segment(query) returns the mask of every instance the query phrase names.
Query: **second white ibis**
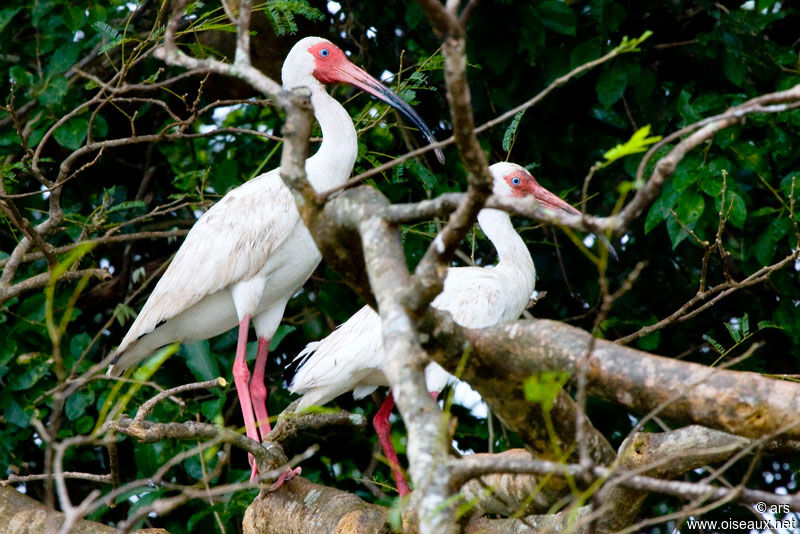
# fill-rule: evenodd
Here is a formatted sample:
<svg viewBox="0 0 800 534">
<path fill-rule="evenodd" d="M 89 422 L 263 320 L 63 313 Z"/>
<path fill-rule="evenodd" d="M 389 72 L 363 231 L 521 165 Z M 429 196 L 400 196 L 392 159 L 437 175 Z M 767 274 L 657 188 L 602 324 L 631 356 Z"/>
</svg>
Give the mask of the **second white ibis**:
<svg viewBox="0 0 800 534">
<path fill-rule="evenodd" d="M 482 209 L 477 217 L 480 227 L 498 251 L 498 263 L 492 267 L 455 267 L 448 269 L 442 293 L 431 303 L 433 307 L 450 312 L 457 323 L 469 328 L 482 328 L 518 318 L 530 300 L 535 285 L 535 268 L 526 244 L 514 229 L 508 214 L 497 209 Z M 381 318 L 371 307 L 365 306 L 321 341 L 310 343 L 297 357 L 301 362 L 289 390 L 302 395 L 297 407 L 298 412 L 312 405 L 321 405 L 348 391 L 353 391 L 354 398 L 362 398 L 381 386 L 390 386 L 383 370 L 386 362 L 381 331 Z M 494 195 L 509 197 L 533 196 L 544 207 L 576 214 L 577 210 L 539 184 L 529 172 L 515 164 L 503 162 L 491 166 Z M 394 403 L 391 392 L 373 419 L 378 437 L 394 475 L 399 493 L 406 494 L 410 490 L 400 470 L 398 459 L 390 438 L 388 419 Z M 452 377 L 436 363 L 430 363 L 425 371 L 428 390 L 437 395 Z"/>
</svg>

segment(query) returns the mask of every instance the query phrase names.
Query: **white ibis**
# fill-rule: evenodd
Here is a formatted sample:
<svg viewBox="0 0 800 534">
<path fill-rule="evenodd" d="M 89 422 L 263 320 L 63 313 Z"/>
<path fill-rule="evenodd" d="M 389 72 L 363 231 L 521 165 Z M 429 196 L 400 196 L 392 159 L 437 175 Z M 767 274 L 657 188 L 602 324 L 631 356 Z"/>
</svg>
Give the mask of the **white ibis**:
<svg viewBox="0 0 800 534">
<path fill-rule="evenodd" d="M 448 269 L 442 293 L 431 303 L 436 308 L 450 312 L 457 323 L 469 328 L 482 328 L 518 318 L 528 303 L 534 289 L 535 267 L 526 245 L 514 229 L 508 214 L 497 209 L 482 209 L 477 217 L 480 227 L 496 248 L 499 260 L 493 267 L 454 267 Z M 324 404 L 351 389 L 355 398 L 362 398 L 379 387 L 390 385 L 383 371 L 386 357 L 382 349 L 381 318 L 370 306 L 365 306 L 321 341 L 309 343 L 297 357 L 302 363 L 292 381 L 289 390 L 303 395 L 297 406 L 298 411 L 313 405 Z M 534 196 L 541 205 L 551 209 L 579 213 L 576 209 L 540 185 L 523 167 L 506 162 L 493 164 L 489 169 L 494 177 L 493 193 L 498 196 L 513 197 Z M 410 490 L 399 469 L 398 459 L 390 438 L 388 418 L 394 404 L 391 392 L 372 421 L 402 496 Z M 425 370 L 427 386 L 435 398 L 452 377 L 436 363 L 430 363 Z"/>
<path fill-rule="evenodd" d="M 229 192 L 196 222 L 116 351 L 116 358 L 109 370 L 109 375 L 118 375 L 166 344 L 210 338 L 238 325 L 239 331 L 233 374 L 247 435 L 257 441 L 270 433 L 264 376 L 270 339 L 278 328 L 287 302 L 302 286 L 322 259 L 297 210 L 291 193 L 281 180 L 278 168 L 255 178 Z M 288 89 L 304 86 L 310 89 L 314 114 L 321 127 L 323 140 L 317 153 L 305 161 L 308 180 L 318 192 L 343 184 L 350 175 L 357 155 L 356 131 L 348 112 L 326 92 L 325 84 L 346 83 L 356 86 L 401 111 L 432 141 L 432 133 L 414 110 L 386 87 L 347 59 L 343 51 L 329 41 L 318 37 L 307 37 L 296 43 L 286 58 L 282 70 L 283 86 Z M 251 319 L 258 337 L 258 349 L 252 379 L 244 356 Z M 251 479 L 257 475 L 257 467 L 251 455 Z"/>
</svg>

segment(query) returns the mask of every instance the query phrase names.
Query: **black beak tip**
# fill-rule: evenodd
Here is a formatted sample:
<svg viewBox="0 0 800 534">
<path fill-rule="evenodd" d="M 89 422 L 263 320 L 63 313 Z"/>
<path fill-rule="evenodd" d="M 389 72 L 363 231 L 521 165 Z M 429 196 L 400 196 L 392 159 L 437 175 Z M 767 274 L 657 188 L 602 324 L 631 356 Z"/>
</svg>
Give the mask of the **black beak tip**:
<svg viewBox="0 0 800 534">
<path fill-rule="evenodd" d="M 434 151 L 437 159 L 441 165 L 445 165 L 445 158 L 443 152 L 440 148 L 436 148 Z"/>
<path fill-rule="evenodd" d="M 597 239 L 601 241 L 603 245 L 607 248 L 609 255 L 612 258 L 616 261 L 618 261 L 618 256 L 615 249 L 605 235 L 601 234 L 593 234 Z"/>
</svg>

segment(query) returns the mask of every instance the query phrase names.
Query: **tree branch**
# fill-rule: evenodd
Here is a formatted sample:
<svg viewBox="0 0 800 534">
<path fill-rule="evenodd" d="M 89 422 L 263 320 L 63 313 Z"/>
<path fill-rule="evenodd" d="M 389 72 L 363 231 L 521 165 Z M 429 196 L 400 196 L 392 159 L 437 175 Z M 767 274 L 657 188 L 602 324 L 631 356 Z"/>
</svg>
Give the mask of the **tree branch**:
<svg viewBox="0 0 800 534">
<path fill-rule="evenodd" d="M 661 415 L 683 422 L 691 422 L 746 437 L 757 438 L 766 435 L 795 439 L 800 438 L 800 423 L 795 415 L 800 412 L 800 384 L 766 378 L 756 373 L 710 368 L 703 365 L 657 356 L 598 339 L 586 362 L 587 393 L 620 404 L 640 413 L 645 413 L 658 408 Z M 437 353 L 433 356 L 440 363 L 454 369 L 460 356 L 463 343 L 468 343 L 475 349 L 469 368 L 473 368 L 465 379 L 473 385 L 499 389 L 491 384 L 525 377 L 548 370 L 562 369 L 574 376 L 579 355 L 591 341 L 589 334 L 582 330 L 559 322 L 547 320 L 529 320 L 515 322 L 479 330 L 463 330 L 463 337 L 456 335 L 448 341 L 449 353 Z M 482 377 L 491 375 L 492 381 Z"/>
</svg>

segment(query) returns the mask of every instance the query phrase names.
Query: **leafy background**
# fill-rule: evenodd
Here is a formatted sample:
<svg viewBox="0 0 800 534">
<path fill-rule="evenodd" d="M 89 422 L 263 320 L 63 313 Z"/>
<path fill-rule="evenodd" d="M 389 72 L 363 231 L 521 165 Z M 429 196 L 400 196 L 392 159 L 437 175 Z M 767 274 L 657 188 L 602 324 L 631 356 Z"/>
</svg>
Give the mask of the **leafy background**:
<svg viewBox="0 0 800 534">
<path fill-rule="evenodd" d="M 660 136 L 755 96 L 800 84 L 799 11 L 788 2 L 630 1 L 548 2 L 483 2 L 468 23 L 469 76 L 476 119 L 479 124 L 520 103 L 571 68 L 604 54 L 624 37 L 654 32 L 638 53 L 624 55 L 560 89 L 540 105 L 480 136 L 491 162 L 507 159 L 530 167 L 542 184 L 575 204 L 586 172 L 608 150 L 647 124 Z M 715 239 L 722 188 L 732 206 L 722 237 L 730 257 L 710 259 L 708 280 L 741 279 L 787 255 L 794 246 L 789 199 L 793 181 L 800 173 L 800 111 L 748 118 L 684 160 L 656 202 L 616 245 L 620 259 L 609 266 L 610 287 L 617 287 L 640 260 L 648 262 L 642 277 L 602 322 L 600 335 L 613 340 L 669 315 L 696 293 L 703 251 L 677 221 L 706 241 Z M 179 246 L 180 238 L 105 245 L 64 260 L 113 267 L 113 279 L 81 289 L 74 282 L 55 285 L 49 310 L 46 290 L 31 291 L 1 304 L 0 317 L 0 462 L 6 474 L 41 473 L 44 447 L 30 420 L 50 416 L 57 379 L 53 366 L 54 338 L 69 374 L 83 372 L 117 345 L 150 290 L 143 286 Z M 222 134 L 124 146 L 109 150 L 61 193 L 66 216 L 57 246 L 92 237 L 171 201 L 177 207 L 120 228 L 120 233 L 188 228 L 200 213 L 225 192 L 277 164 L 280 152 L 276 142 L 248 135 Z M 148 37 L 159 6 L 118 1 L 75 3 L 60 0 L 8 1 L 0 9 L 0 89 L 5 105 L 29 105 L 27 143 L 34 149 L 50 126 L 96 91 L 96 85 L 68 73 L 76 62 L 102 80 L 121 66 L 135 44 Z M 394 74 L 393 87 L 419 110 L 442 139 L 449 134 L 438 41 L 416 3 L 266 1 L 253 38 L 257 65 L 277 79 L 284 54 L 300 35 L 314 34 L 332 37 L 372 74 Z M 767 373 L 797 373 L 800 353 L 798 263 L 774 274 L 767 283 L 740 290 L 698 316 L 637 340 L 638 348 L 706 364 L 717 364 L 740 354 L 757 339 L 767 346 L 735 368 Z M 591 330 L 598 297 L 596 266 L 562 232 L 520 220 L 518 227 L 534 255 L 542 297 L 531 312 Z M 283 386 L 291 376 L 290 360 L 307 342 L 323 336 L 360 306 L 345 284 L 324 264 L 289 305 L 268 366 L 270 412 L 277 415 L 292 399 Z M 373 475 L 387 496 L 377 499 L 362 482 L 375 450 L 375 436 L 332 428 L 302 436 L 293 448 L 319 443 L 321 452 L 303 464 L 303 476 L 388 504 L 394 499 L 388 470 L 379 462 Z M 156 131 L 173 120 L 156 102 L 127 102 L 93 116 L 85 112 L 63 124 L 43 149 L 45 173 L 54 173 L 63 159 L 86 142 L 89 123 L 95 140 L 127 136 L 134 116 L 139 134 Z M 136 377 L 164 387 L 222 376 L 230 380 L 235 336 L 231 333 L 180 348 L 173 357 L 151 362 Z M 385 111 L 383 106 L 347 88 L 334 89 L 361 129 L 356 174 L 404 152 L 419 140 L 399 128 L 392 113 L 375 122 L 370 110 Z M 466 187 L 464 173 L 452 148 L 443 167 L 430 160 L 411 160 L 369 181 L 394 201 L 417 200 Z M 218 529 L 213 511 L 232 532 L 255 493 L 244 491 L 214 506 L 197 500 L 149 523 L 177 532 Z M 237 427 L 242 425 L 233 387 L 186 396 L 184 406 L 162 401 L 152 416 L 159 421 L 199 419 Z M 105 380 L 94 380 L 67 399 L 59 437 L 90 433 L 121 393 Z M 231 57 L 230 34 L 215 3 L 196 3 L 184 41 L 192 54 Z M 640 154 L 609 165 L 594 177 L 587 210 L 608 215 L 634 179 Z M 463 407 L 452 407 L 460 422 L 454 439 L 460 450 L 501 450 L 521 443 L 494 423 L 478 417 Z M 167 459 L 193 445 L 176 442 L 141 444 L 119 440 L 123 481 L 148 477 Z M 193 131 L 231 125 L 278 133 L 281 119 L 270 106 L 243 103 L 205 114 Z M 16 130 L 8 122 L 0 132 L 3 183 L 8 194 L 35 191 Z M 637 415 L 590 399 L 591 420 L 617 446 L 632 427 Z M 796 490 L 796 464 L 766 457 L 750 482 L 768 489 Z M 108 460 L 103 447 L 71 448 L 65 460 L 68 471 L 107 472 Z M 117 507 L 96 513 L 94 518 L 114 523 L 165 491 L 151 486 L 134 492 Z M 176 482 L 193 484 L 221 458 L 213 449 L 202 457 L 192 456 L 170 474 Z M 403 232 L 408 262 L 413 265 L 436 232 L 432 221 L 406 227 Z M 202 106 L 219 98 L 255 98 L 248 88 L 212 76 L 200 96 Z M 156 92 L 153 98 L 177 107 L 198 97 L 199 79 L 188 79 L 173 90 Z M 462 250 L 481 264 L 494 261 L 492 247 L 477 230 Z M 245 454 L 234 451 L 230 465 L 219 471 L 215 485 L 247 478 Z M 34 224 L 47 214 L 47 195 L 33 195 L 16 202 Z M 160 79 L 162 64 L 150 57 L 126 76 L 133 83 Z M 4 217 L 0 229 L 0 259 L 7 257 L 21 236 Z M 677 499 L 651 496 L 642 515 L 664 515 L 680 506 Z M 337 406 L 372 416 L 380 397 L 357 403 L 343 396 Z M 147 383 L 131 392 L 128 411 L 156 392 Z M 23 265 L 18 281 L 47 269 L 43 259 Z M 46 325 L 67 315 L 71 318 L 60 341 Z M 75 502 L 96 486 L 75 480 L 69 484 Z M 722 507 L 707 517 L 751 517 L 737 507 Z M 22 490 L 41 500 L 43 485 L 28 482 Z M 392 437 L 402 453 L 405 437 L 399 421 Z M 123 22 L 137 6 L 140 13 L 129 23 Z M 733 468 L 731 481 L 744 470 Z"/>
</svg>

